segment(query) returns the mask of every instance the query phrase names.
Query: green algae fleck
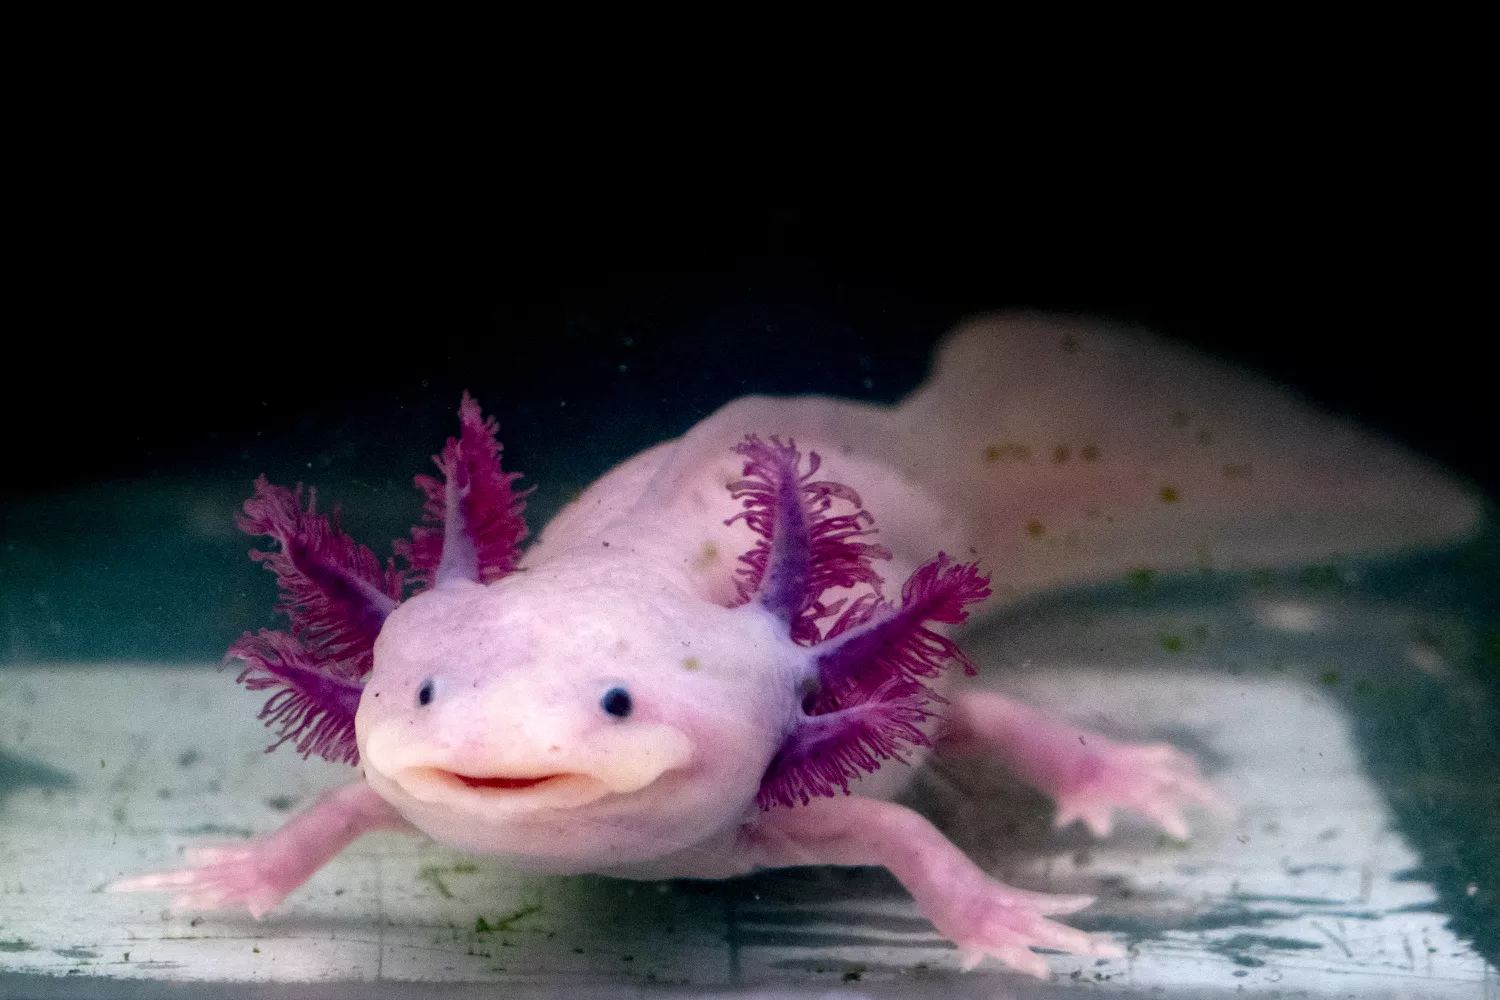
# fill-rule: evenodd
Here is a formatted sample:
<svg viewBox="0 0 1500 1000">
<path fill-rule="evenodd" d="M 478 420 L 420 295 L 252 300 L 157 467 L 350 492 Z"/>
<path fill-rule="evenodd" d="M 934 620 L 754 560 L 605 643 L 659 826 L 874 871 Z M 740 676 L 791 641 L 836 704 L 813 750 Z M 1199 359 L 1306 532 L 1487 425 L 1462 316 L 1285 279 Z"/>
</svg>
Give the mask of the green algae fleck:
<svg viewBox="0 0 1500 1000">
<path fill-rule="evenodd" d="M 415 879 L 431 884 L 442 898 L 449 899 L 453 898 L 452 893 L 442 878 L 443 867 L 435 865 L 423 865 L 418 872 Z"/>
<path fill-rule="evenodd" d="M 492 922 L 486 920 L 483 916 L 477 917 L 474 929 L 474 934 L 485 934 L 511 931 L 516 923 L 524 918 L 539 912 L 543 909 L 540 904 L 528 904 L 506 916 L 498 918 Z"/>
<path fill-rule="evenodd" d="M 444 898 L 453 898 L 451 891 L 443 879 L 443 875 L 459 875 L 472 874 L 478 871 L 477 865 L 472 861 L 462 860 L 448 865 L 427 864 L 418 869 L 416 880 L 429 883 Z"/>
</svg>

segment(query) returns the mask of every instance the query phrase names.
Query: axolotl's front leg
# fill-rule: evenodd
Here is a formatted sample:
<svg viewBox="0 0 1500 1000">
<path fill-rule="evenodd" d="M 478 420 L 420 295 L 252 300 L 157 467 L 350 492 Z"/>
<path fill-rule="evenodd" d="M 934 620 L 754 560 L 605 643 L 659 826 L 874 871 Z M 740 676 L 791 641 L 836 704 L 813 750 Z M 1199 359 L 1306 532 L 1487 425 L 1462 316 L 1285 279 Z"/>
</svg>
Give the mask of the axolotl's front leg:
<svg viewBox="0 0 1500 1000">
<path fill-rule="evenodd" d="M 1031 947 L 1051 948 L 1082 955 L 1121 956 L 1125 950 L 1107 937 L 1092 935 L 1048 919 L 1048 915 L 1068 914 L 1089 906 L 1094 898 L 1086 895 L 1052 895 L 1017 889 L 991 878 L 920 814 L 895 803 L 853 796 L 818 800 L 796 809 L 775 810 L 745 834 L 746 852 L 756 865 L 767 867 L 825 865 L 885 867 L 904 885 L 919 909 L 942 935 L 959 945 L 966 969 L 991 956 L 1018 970 L 1041 978 L 1047 975 L 1047 961 Z"/>
<path fill-rule="evenodd" d="M 814 865 L 869 865 L 886 867 L 905 887 L 921 912 L 963 952 L 966 969 L 988 956 L 1040 978 L 1047 974 L 1047 963 L 1032 947 L 1057 949 L 1076 954 L 1119 957 L 1124 949 L 1108 938 L 1079 931 L 1045 917 L 1071 913 L 1091 905 L 1092 896 L 1043 894 L 1010 887 L 987 875 L 925 818 L 900 804 L 861 797 L 816 799 L 794 809 L 775 809 L 744 829 L 741 842 L 749 863 L 759 867 Z M 971 691 L 958 693 L 945 709 L 940 753 L 996 755 L 1021 779 L 1054 799 L 1057 827 L 1081 820 L 1096 837 L 1109 835 L 1114 809 L 1129 809 L 1149 817 L 1168 834 L 1183 840 L 1189 833 L 1182 809 L 1195 804 L 1223 814 L 1233 810 L 1199 775 L 1190 757 L 1168 744 L 1121 744 L 998 694 Z"/>
<path fill-rule="evenodd" d="M 417 831 L 364 781 L 329 791 L 311 807 L 297 814 L 274 834 L 241 846 L 189 848 L 185 853 L 192 868 L 129 878 L 111 884 L 110 891 L 172 891 L 173 911 L 212 910 L 244 906 L 258 920 L 342 850 L 365 833 L 381 830 Z"/>
</svg>

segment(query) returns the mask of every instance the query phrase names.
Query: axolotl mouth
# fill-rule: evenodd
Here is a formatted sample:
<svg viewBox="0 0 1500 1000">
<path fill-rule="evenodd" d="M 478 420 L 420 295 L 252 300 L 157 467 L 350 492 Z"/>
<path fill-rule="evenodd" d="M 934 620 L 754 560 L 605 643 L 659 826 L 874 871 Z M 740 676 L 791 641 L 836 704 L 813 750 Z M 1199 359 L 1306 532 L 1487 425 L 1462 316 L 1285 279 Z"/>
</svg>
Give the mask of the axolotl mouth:
<svg viewBox="0 0 1500 1000">
<path fill-rule="evenodd" d="M 452 775 L 471 788 L 510 790 L 530 789 L 547 782 L 568 777 L 564 774 L 546 775 L 532 778 L 480 777 L 456 773 Z"/>
<path fill-rule="evenodd" d="M 501 804 L 571 807 L 585 804 L 610 794 L 614 789 L 597 777 L 579 772 L 560 772 L 530 776 L 469 774 L 432 766 L 404 768 L 395 775 L 396 781 L 408 794 L 421 801 L 438 802 L 477 796 L 486 801 Z"/>
</svg>

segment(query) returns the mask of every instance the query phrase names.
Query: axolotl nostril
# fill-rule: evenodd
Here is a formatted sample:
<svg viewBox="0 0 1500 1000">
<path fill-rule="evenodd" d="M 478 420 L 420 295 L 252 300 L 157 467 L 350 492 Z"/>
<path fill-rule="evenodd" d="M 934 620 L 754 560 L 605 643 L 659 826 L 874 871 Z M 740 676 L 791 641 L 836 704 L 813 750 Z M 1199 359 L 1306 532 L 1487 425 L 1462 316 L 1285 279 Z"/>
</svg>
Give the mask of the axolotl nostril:
<svg viewBox="0 0 1500 1000">
<path fill-rule="evenodd" d="M 361 834 L 400 828 L 536 870 L 638 877 L 726 878 L 759 868 L 814 864 L 886 866 L 910 892 L 921 911 L 975 963 L 988 956 L 1040 977 L 1048 967 L 1033 947 L 1105 956 L 1119 945 L 1047 918 L 1089 906 L 1090 898 L 1022 892 L 991 878 L 919 814 L 888 800 L 926 752 L 990 751 L 1056 802 L 1058 825 L 1079 821 L 1107 837 L 1115 809 L 1137 810 L 1176 837 L 1188 836 L 1185 809 L 1228 807 L 1175 747 L 1115 743 L 994 693 L 961 690 L 952 681 L 975 669 L 949 632 L 976 611 L 1040 590 L 1106 579 L 1145 564 L 1164 572 L 1205 564 L 1234 569 L 1443 543 L 1474 529 L 1479 505 L 1457 485 L 1404 452 L 1306 407 L 1289 394 L 1144 335 L 1022 315 L 974 321 L 948 339 L 926 384 L 896 408 L 817 398 L 746 398 L 729 404 L 683 435 L 625 461 L 572 502 L 525 551 L 524 495 L 501 465 L 495 424 L 465 395 L 458 436 L 435 459 L 441 477 L 418 476 L 427 514 L 384 565 L 296 492 L 259 481 L 240 526 L 275 543 L 253 555 L 277 575 L 290 630 L 248 634 L 232 647 L 247 687 L 272 691 L 261 717 L 300 752 L 360 766 L 362 779 L 331 793 L 270 836 L 243 847 L 189 852 L 196 868 L 123 880 L 116 890 L 172 890 L 176 909 L 271 908 Z"/>
</svg>

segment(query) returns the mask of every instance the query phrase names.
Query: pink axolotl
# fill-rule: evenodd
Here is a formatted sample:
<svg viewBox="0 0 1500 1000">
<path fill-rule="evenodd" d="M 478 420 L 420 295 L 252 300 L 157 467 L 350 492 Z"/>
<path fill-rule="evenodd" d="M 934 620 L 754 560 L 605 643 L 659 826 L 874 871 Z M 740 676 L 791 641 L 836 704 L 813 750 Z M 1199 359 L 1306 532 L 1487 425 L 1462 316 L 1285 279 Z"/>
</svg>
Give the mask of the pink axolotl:
<svg viewBox="0 0 1500 1000">
<path fill-rule="evenodd" d="M 365 831 L 404 829 L 540 871 L 643 877 L 727 878 L 759 868 L 816 864 L 886 866 L 970 965 L 988 956 L 1040 977 L 1048 968 L 1033 946 L 1096 956 L 1120 953 L 1118 944 L 1047 918 L 1088 907 L 1091 898 L 1022 891 L 991 878 L 919 814 L 889 799 L 927 751 L 991 751 L 1057 803 L 1056 819 L 1108 836 L 1114 809 L 1138 810 L 1174 837 L 1188 837 L 1184 808 L 1224 806 L 1185 754 L 1169 746 L 1117 744 L 994 693 L 956 689 L 948 680 L 974 669 L 946 630 L 985 606 L 1039 590 L 1122 575 L 1132 568 L 1246 567 L 1435 544 L 1465 534 L 1479 518 L 1474 499 L 1407 454 L 1307 408 L 1285 392 L 1146 336 L 1024 315 L 973 322 L 947 340 L 928 383 L 896 408 L 816 398 L 735 400 L 689 431 L 620 464 L 569 505 L 523 553 L 522 497 L 501 465 L 494 425 L 466 395 L 459 433 L 435 459 L 443 478 L 417 477 L 427 496 L 427 517 L 386 566 L 293 492 L 259 481 L 241 527 L 274 538 L 276 549 L 253 554 L 278 576 L 291 631 L 247 635 L 232 648 L 250 688 L 275 690 L 261 716 L 300 751 L 360 766 L 363 778 L 326 796 L 270 836 L 245 846 L 190 852 L 193 869 L 124 880 L 115 889 L 173 891 L 178 910 L 245 906 L 258 918 Z"/>
</svg>

